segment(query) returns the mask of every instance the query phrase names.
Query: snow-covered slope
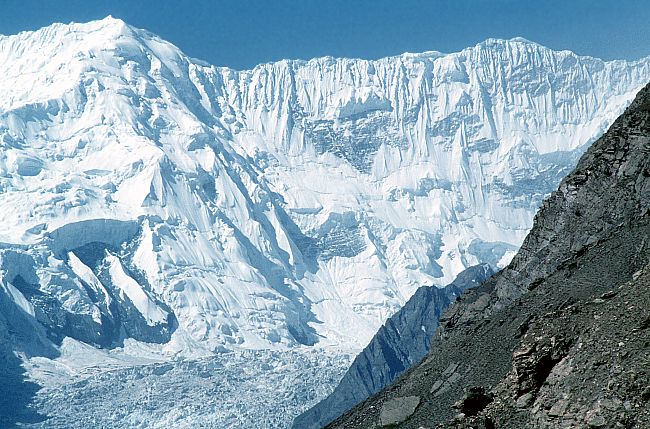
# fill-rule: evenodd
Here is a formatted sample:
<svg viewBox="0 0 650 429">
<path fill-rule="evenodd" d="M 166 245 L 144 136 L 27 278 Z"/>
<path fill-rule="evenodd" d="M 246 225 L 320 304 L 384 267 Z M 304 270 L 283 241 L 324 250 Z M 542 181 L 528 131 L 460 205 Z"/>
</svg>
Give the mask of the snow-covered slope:
<svg viewBox="0 0 650 429">
<path fill-rule="evenodd" d="M 359 350 L 383 322 L 421 285 L 445 285 L 466 267 L 481 262 L 504 265 L 520 244 L 543 197 L 553 189 L 587 146 L 607 127 L 650 76 L 650 60 L 609 62 L 548 49 L 526 40 L 490 40 L 455 54 L 408 54 L 374 61 L 326 58 L 270 63 L 242 72 L 210 66 L 190 58 L 160 38 L 112 18 L 86 24 L 54 25 L 38 31 L 0 38 L 0 242 L 1 288 L 11 301 L 45 325 L 51 337 L 69 336 L 94 344 L 113 347 L 127 337 L 164 344 L 167 351 L 323 346 L 335 350 Z"/>
</svg>

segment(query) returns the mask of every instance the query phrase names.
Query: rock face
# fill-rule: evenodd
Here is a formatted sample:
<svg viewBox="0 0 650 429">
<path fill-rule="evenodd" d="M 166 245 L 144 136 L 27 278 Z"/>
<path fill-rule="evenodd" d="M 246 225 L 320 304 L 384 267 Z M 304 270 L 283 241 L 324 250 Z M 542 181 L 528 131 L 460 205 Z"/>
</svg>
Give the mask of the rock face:
<svg viewBox="0 0 650 429">
<path fill-rule="evenodd" d="M 532 427 L 649 427 L 650 422 L 648 361 L 650 357 L 650 287 L 650 85 L 640 91 L 635 100 L 602 137 L 583 156 L 575 169 L 543 205 L 521 249 L 507 268 L 480 286 L 469 291 L 443 315 L 439 337 L 433 343 L 428 356 L 389 387 L 333 422 L 330 427 L 350 428 L 380 425 L 382 404 L 403 397 L 420 396 L 420 405 L 399 427 L 511 428 Z"/>
<path fill-rule="evenodd" d="M 415 411 L 420 402 L 420 398 L 416 396 L 410 396 L 406 397 L 401 397 L 393 399 L 384 403 L 380 415 L 380 422 L 382 426 L 386 426 L 395 425 L 404 421 Z"/>
<path fill-rule="evenodd" d="M 366 347 L 356 358 L 337 387 L 329 396 L 312 408 L 295 419 L 293 428 L 321 428 L 342 413 L 388 385 L 407 369 L 422 359 L 428 351 L 441 314 L 464 290 L 482 283 L 495 273 L 495 269 L 488 264 L 481 264 L 467 269 L 458 275 L 455 281 L 443 288 L 421 287 L 397 313 L 389 318 Z"/>
<path fill-rule="evenodd" d="M 8 296 L 31 304 L 51 331 L 107 347 L 119 343 L 119 336 L 159 342 L 174 337 L 173 351 L 319 346 L 359 351 L 389 316 L 399 309 L 421 285 L 444 286 L 467 267 L 480 263 L 507 264 L 532 224 L 534 212 L 591 143 L 619 114 L 650 75 L 650 60 L 608 62 L 549 49 L 525 40 L 489 40 L 457 53 L 408 54 L 374 61 L 327 58 L 264 64 L 246 72 L 211 66 L 190 58 L 164 40 L 112 18 L 85 24 L 57 25 L 0 39 L 0 242 L 35 262 L 29 282 L 43 295 L 19 291 Z M 113 273 L 123 281 L 105 285 L 116 308 L 111 311 L 101 287 Z M 99 282 L 83 280 L 72 265 L 82 271 Z M 0 280 L 7 290 L 13 281 L 13 277 Z M 71 251 L 90 271 L 68 257 Z"/>
</svg>

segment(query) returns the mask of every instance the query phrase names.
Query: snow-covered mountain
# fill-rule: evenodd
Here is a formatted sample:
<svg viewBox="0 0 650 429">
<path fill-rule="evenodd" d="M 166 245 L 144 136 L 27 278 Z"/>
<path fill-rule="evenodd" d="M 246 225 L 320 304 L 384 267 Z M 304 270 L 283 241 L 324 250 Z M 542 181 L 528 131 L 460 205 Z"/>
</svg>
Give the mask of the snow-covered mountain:
<svg viewBox="0 0 650 429">
<path fill-rule="evenodd" d="M 162 353 L 197 353 L 243 349 L 323 347 L 335 353 L 359 350 L 420 285 L 447 285 L 462 269 L 482 261 L 503 267 L 520 245 L 544 196 L 554 189 L 589 144 L 602 133 L 650 77 L 650 59 L 606 62 L 565 51 L 557 52 L 522 39 L 486 41 L 460 52 L 409 54 L 374 61 L 328 58 L 263 64 L 247 72 L 215 67 L 193 59 L 154 35 L 110 18 L 85 24 L 57 25 L 0 39 L 0 306 L 20 316 L 20 325 L 0 332 L 24 331 L 10 340 L 29 355 L 41 353 L 23 345 L 32 337 L 44 344 L 68 337 L 103 347 L 121 346 L 126 338 L 161 344 Z"/>
<path fill-rule="evenodd" d="M 0 38 L 0 230 L 3 291 L 54 333 L 108 346 L 125 337 L 167 343 L 176 351 L 190 345 L 207 349 L 289 347 L 315 344 L 355 350 L 364 345 L 380 325 L 421 285 L 445 285 L 467 266 L 482 262 L 504 265 L 521 242 L 543 197 L 553 189 L 587 146 L 609 125 L 650 75 L 650 60 L 609 62 L 551 50 L 525 40 L 490 40 L 455 54 L 408 54 L 374 61 L 326 58 L 265 64 L 244 72 L 210 66 L 192 58 L 154 35 L 110 18 L 86 24 L 54 25 L 38 31 Z"/>
</svg>

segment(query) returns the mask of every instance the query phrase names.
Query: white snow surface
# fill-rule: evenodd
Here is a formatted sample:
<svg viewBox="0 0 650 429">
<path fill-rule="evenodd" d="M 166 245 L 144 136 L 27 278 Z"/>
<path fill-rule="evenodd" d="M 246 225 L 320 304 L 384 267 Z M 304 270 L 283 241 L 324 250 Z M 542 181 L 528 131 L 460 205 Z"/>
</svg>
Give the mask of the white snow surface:
<svg viewBox="0 0 650 429">
<path fill-rule="evenodd" d="M 142 314 L 149 325 L 153 325 L 166 322 L 168 314 L 160 308 L 155 303 L 135 280 L 126 273 L 119 258 L 111 254 L 107 258 L 109 265 L 109 272 L 111 277 L 112 283 L 118 287 L 123 294 L 127 296 L 141 314 Z"/>
<path fill-rule="evenodd" d="M 99 240 L 128 252 L 129 266 L 141 273 L 147 285 L 125 273 L 117 253 L 111 254 L 111 276 L 151 326 L 165 319 L 168 313 L 155 302 L 163 302 L 179 322 L 166 351 L 172 353 L 189 347 L 207 352 L 258 349 L 290 350 L 313 346 L 337 352 L 360 351 L 384 321 L 422 285 L 444 286 L 465 268 L 483 261 L 504 267 L 522 241 L 543 198 L 554 189 L 588 145 L 606 129 L 650 77 L 650 59 L 609 62 L 550 49 L 522 39 L 489 40 L 456 53 L 409 54 L 377 60 L 323 58 L 267 63 L 243 72 L 204 64 L 154 35 L 111 17 L 86 24 L 56 24 L 40 30 L 0 38 L 0 241 L 19 247 L 37 261 L 35 282 L 71 312 L 88 316 L 101 325 L 100 307 L 83 287 L 84 283 L 101 296 L 106 292 L 96 274 L 75 256 L 74 247 Z M 21 307 L 30 311 L 24 298 L 6 286 Z M 94 220 L 124 221 L 128 223 L 98 223 Z"/>
</svg>

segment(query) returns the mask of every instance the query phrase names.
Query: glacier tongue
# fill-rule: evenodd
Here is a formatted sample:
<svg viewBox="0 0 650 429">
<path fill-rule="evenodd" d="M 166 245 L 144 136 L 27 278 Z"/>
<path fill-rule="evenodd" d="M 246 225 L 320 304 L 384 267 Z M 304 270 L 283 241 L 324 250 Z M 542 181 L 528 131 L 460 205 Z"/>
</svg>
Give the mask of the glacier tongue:
<svg viewBox="0 0 650 429">
<path fill-rule="evenodd" d="M 606 62 L 565 51 L 557 52 L 524 40 L 489 40 L 454 54 L 408 54 L 374 61 L 330 58 L 264 64 L 246 72 L 214 67 L 187 57 L 174 46 L 149 33 L 111 18 L 86 24 L 57 24 L 38 31 L 0 37 L 0 237 L 4 261 L 19 257 L 26 275 L 1 278 L 18 307 L 36 306 L 38 315 L 53 307 L 68 322 L 40 317 L 50 332 L 113 348 L 127 338 L 166 343 L 169 354 L 191 346 L 210 351 L 244 349 L 324 347 L 354 352 L 364 346 L 384 320 L 423 285 L 443 286 L 468 266 L 483 262 L 505 266 L 529 229 L 536 209 L 587 146 L 608 126 L 650 76 L 650 60 Z"/>
</svg>

